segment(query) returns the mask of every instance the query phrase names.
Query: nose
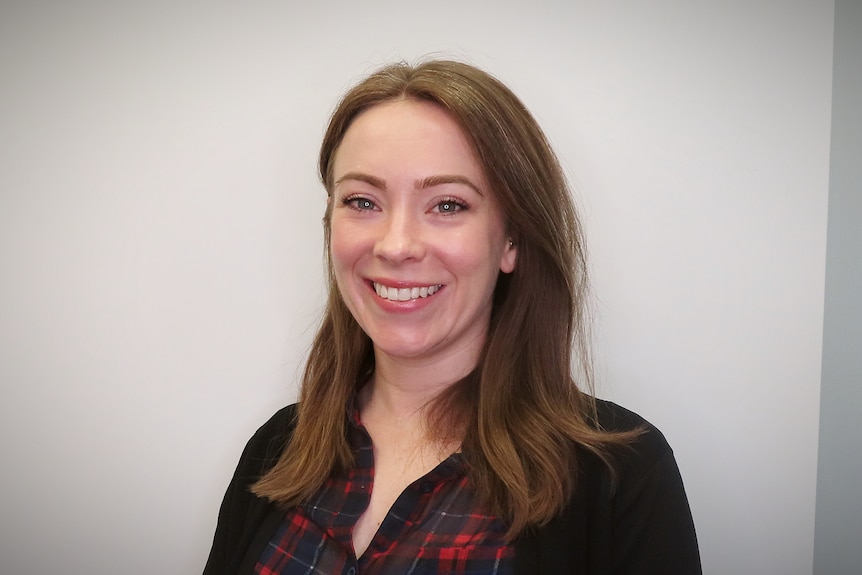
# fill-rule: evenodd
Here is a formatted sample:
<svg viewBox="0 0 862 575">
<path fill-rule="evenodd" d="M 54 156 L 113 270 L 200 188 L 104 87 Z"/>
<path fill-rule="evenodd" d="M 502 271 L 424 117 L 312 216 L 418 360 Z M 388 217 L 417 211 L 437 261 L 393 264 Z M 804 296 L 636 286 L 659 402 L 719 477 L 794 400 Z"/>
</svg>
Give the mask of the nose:
<svg viewBox="0 0 862 575">
<path fill-rule="evenodd" d="M 421 224 L 417 218 L 411 217 L 407 210 L 391 210 L 382 223 L 379 235 L 374 248 L 374 255 L 393 263 L 399 263 L 411 260 L 419 260 L 424 256 L 425 250 L 421 235 Z"/>
</svg>

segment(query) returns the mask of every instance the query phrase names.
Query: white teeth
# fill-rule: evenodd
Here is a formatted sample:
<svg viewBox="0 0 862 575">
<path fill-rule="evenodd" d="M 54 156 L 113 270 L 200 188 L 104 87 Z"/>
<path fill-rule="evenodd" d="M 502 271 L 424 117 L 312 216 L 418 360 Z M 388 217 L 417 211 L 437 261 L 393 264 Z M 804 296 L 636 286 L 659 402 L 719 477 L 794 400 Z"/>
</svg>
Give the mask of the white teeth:
<svg viewBox="0 0 862 575">
<path fill-rule="evenodd" d="M 373 285 L 376 292 L 379 297 L 392 301 L 408 301 L 419 298 L 425 298 L 434 294 L 441 288 L 440 284 L 428 286 L 408 288 L 400 288 L 388 287 L 374 281 Z"/>
</svg>

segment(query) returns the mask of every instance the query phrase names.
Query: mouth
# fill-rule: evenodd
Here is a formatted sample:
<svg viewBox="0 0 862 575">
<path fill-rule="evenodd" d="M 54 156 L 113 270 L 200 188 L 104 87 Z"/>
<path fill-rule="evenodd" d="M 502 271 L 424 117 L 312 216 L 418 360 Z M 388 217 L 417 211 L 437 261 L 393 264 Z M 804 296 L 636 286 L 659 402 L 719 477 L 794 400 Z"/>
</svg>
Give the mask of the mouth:
<svg viewBox="0 0 862 575">
<path fill-rule="evenodd" d="M 372 282 L 375 291 L 379 297 L 392 301 L 397 301 L 404 302 L 432 296 L 442 287 L 442 284 L 418 287 L 404 288 L 389 287 L 377 282 Z"/>
</svg>

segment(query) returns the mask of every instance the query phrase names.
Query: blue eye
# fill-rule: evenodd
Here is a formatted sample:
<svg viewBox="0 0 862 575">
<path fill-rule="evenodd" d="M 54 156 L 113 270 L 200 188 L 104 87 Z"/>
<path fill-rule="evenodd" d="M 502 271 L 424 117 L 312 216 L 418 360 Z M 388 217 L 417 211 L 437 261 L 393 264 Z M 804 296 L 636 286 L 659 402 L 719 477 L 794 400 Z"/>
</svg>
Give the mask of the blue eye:
<svg viewBox="0 0 862 575">
<path fill-rule="evenodd" d="M 458 201 L 449 199 L 442 201 L 437 204 L 436 209 L 439 213 L 444 214 L 453 214 L 465 209 L 466 209 L 466 205 Z"/>
<path fill-rule="evenodd" d="M 343 200 L 344 204 L 357 210 L 364 211 L 374 210 L 376 206 L 373 201 L 367 198 L 363 197 L 348 197 Z"/>
</svg>

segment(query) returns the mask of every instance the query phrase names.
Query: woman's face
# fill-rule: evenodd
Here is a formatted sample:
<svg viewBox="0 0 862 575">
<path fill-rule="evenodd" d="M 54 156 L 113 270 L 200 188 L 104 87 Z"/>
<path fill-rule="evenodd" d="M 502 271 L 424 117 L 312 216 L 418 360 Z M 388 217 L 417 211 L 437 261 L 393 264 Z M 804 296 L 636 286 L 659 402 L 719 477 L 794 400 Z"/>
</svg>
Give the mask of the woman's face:
<svg viewBox="0 0 862 575">
<path fill-rule="evenodd" d="M 484 174 L 459 126 L 440 107 L 426 102 L 403 100 L 376 105 L 357 116 L 345 135 L 334 157 L 331 221 L 331 255 L 337 284 L 348 308 L 374 344 L 376 354 L 416 365 L 437 365 L 462 375 L 475 365 L 489 326 L 493 293 L 499 271 L 512 272 L 517 251 L 507 240 L 504 220 Z"/>
</svg>

